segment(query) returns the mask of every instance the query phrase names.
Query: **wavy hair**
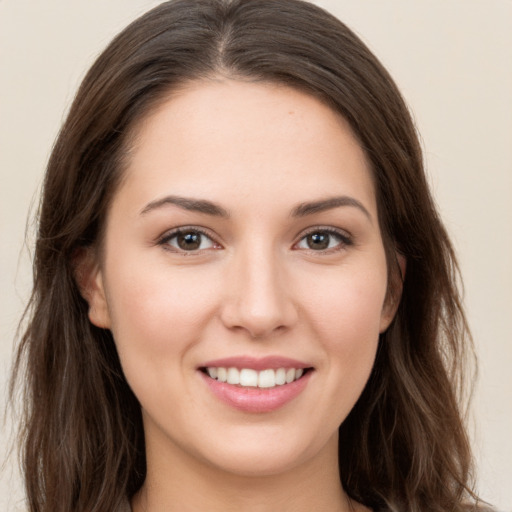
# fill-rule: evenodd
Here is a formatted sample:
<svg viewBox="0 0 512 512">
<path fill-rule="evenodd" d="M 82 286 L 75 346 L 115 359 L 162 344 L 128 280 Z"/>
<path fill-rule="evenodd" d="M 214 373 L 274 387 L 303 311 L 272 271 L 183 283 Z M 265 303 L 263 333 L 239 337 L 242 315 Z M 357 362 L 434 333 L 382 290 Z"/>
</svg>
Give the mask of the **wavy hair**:
<svg viewBox="0 0 512 512">
<path fill-rule="evenodd" d="M 371 163 L 376 192 L 380 225 L 388 261 L 391 290 L 404 287 L 395 320 L 381 337 L 373 372 L 359 400 L 340 428 L 339 468 L 341 482 L 348 495 L 372 509 L 399 512 L 439 512 L 468 510 L 476 500 L 471 488 L 472 459 L 461 412 L 464 368 L 472 346 L 458 291 L 458 268 L 451 243 L 440 220 L 425 177 L 421 147 L 407 107 L 391 77 L 360 39 L 338 19 L 312 4 L 298 0 L 177 0 L 163 3 L 132 23 L 110 43 L 85 76 L 63 125 L 48 163 L 41 202 L 33 272 L 33 291 L 27 310 L 12 377 L 11 394 L 20 383 L 25 393 L 21 438 L 26 491 L 31 512 L 102 512 L 112 510 L 141 487 L 146 473 L 144 438 L 140 406 L 124 378 L 111 333 L 88 322 L 88 305 L 80 294 L 75 278 L 74 257 L 80 249 L 99 242 L 109 204 L 122 177 L 135 126 L 174 91 L 190 82 L 221 75 L 237 79 L 284 84 L 316 96 L 347 120 Z M 405 256 L 408 268 L 402 284 L 396 260 L 396 250 Z"/>
</svg>

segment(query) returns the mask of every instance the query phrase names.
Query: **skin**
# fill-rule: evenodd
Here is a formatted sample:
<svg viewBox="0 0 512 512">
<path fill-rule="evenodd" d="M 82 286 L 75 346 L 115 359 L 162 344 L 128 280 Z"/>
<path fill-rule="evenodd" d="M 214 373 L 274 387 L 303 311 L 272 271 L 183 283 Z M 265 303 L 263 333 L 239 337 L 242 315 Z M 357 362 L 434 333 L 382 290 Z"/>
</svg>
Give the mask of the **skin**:
<svg viewBox="0 0 512 512">
<path fill-rule="evenodd" d="M 125 177 L 110 206 L 100 258 L 91 253 L 84 258 L 82 289 L 89 302 L 91 323 L 112 330 L 127 380 L 141 403 L 146 438 L 148 471 L 145 485 L 132 502 L 133 512 L 178 510 L 239 511 L 326 511 L 367 510 L 349 500 L 340 485 L 337 467 L 338 439 L 337 430 L 361 394 L 375 359 L 379 334 L 389 326 L 395 309 L 386 302 L 387 266 L 378 220 L 374 187 L 366 157 L 346 122 L 323 103 L 304 93 L 282 86 L 221 79 L 190 84 L 170 97 L 138 127 Z M 302 393 L 278 410 L 265 413 L 249 413 L 232 408 L 212 394 L 198 368 L 207 360 L 241 355 L 257 357 L 280 355 L 304 361 L 314 368 Z M 161 200 L 169 195 L 205 200 L 218 204 L 229 217 L 190 210 Z M 171 230 L 180 227 L 205 231 L 199 250 L 182 250 Z M 350 198 L 349 203 L 294 217 L 298 205 L 335 197 Z M 327 238 L 329 248 L 309 247 L 311 231 Z"/>
</svg>

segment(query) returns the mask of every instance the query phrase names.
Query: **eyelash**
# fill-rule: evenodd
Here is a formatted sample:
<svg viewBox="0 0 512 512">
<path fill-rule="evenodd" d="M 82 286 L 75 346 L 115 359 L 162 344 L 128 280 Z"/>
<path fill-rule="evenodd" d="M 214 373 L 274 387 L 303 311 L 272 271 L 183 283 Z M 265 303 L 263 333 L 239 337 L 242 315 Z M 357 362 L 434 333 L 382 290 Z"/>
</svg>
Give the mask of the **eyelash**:
<svg viewBox="0 0 512 512">
<path fill-rule="evenodd" d="M 354 242 L 351 236 L 346 232 L 330 227 L 316 226 L 308 230 L 302 234 L 298 242 L 293 246 L 295 247 L 309 236 L 313 234 L 326 234 L 337 239 L 338 239 L 338 244 L 334 247 L 321 250 L 310 249 L 303 249 L 311 253 L 323 255 L 335 253 L 354 245 Z"/>
<path fill-rule="evenodd" d="M 173 239 L 181 235 L 196 233 L 208 238 L 215 247 L 211 247 L 215 249 L 221 248 L 220 244 L 212 236 L 207 230 L 196 226 L 184 226 L 172 230 L 161 237 L 156 244 L 163 246 L 166 250 L 186 256 L 201 253 L 206 250 L 210 250 L 212 248 L 191 250 L 189 251 L 173 247 L 168 243 Z M 309 236 L 313 234 L 326 234 L 339 240 L 335 247 L 318 250 L 303 248 L 308 252 L 316 254 L 329 254 L 341 251 L 354 244 L 352 237 L 344 231 L 328 227 L 316 226 L 302 234 L 299 240 L 292 246 L 295 248 L 304 240 Z"/>
<path fill-rule="evenodd" d="M 169 242 L 180 235 L 184 235 L 194 233 L 200 234 L 210 240 L 213 245 L 218 246 L 214 249 L 220 248 L 220 244 L 216 241 L 208 231 L 196 226 L 183 226 L 166 233 L 157 242 L 157 244 L 163 246 L 165 250 L 166 250 L 187 256 L 189 255 L 196 254 L 209 249 L 200 249 L 188 251 L 171 246 Z"/>
</svg>

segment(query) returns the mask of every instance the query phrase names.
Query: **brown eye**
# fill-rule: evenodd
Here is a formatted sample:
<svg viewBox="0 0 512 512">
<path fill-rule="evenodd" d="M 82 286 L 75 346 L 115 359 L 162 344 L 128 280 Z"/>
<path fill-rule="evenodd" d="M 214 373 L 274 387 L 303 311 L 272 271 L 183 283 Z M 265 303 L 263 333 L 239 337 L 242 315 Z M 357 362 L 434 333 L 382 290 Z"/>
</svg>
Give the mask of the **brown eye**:
<svg viewBox="0 0 512 512">
<path fill-rule="evenodd" d="M 308 248 L 315 250 L 324 250 L 329 248 L 330 239 L 332 235 L 328 233 L 324 232 L 316 232 L 306 236 L 306 241 Z"/>
<path fill-rule="evenodd" d="M 299 242 L 296 247 L 300 249 L 304 249 L 316 251 L 322 251 L 341 249 L 352 244 L 352 240 L 348 236 L 333 230 L 326 230 L 320 229 L 315 231 L 312 231 L 303 237 Z"/>
<path fill-rule="evenodd" d="M 177 243 L 180 249 L 185 250 L 197 250 L 201 246 L 201 242 L 202 234 L 195 232 L 188 232 L 190 233 L 179 234 L 177 237 Z"/>
<path fill-rule="evenodd" d="M 166 237 L 162 242 L 180 251 L 190 252 L 214 248 L 215 245 L 212 239 L 200 231 L 196 230 L 186 230 L 184 231 L 179 231 Z"/>
</svg>

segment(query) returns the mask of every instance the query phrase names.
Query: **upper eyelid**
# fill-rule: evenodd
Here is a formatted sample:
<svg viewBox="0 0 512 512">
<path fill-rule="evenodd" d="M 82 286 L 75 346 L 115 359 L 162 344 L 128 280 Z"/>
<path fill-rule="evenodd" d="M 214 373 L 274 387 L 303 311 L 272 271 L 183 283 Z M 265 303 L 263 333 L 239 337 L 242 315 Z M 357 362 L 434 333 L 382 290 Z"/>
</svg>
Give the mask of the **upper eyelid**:
<svg viewBox="0 0 512 512">
<path fill-rule="evenodd" d="M 326 226 L 318 225 L 320 226 L 315 226 L 304 230 L 299 234 L 298 239 L 299 240 L 312 233 L 319 232 L 327 232 L 331 234 L 336 234 L 343 238 L 352 239 L 353 237 L 351 233 L 344 229 L 338 228 L 331 226 Z"/>
<path fill-rule="evenodd" d="M 214 240 L 217 238 L 212 234 L 210 230 L 201 226 L 193 225 L 186 225 L 184 226 L 180 226 L 166 230 L 162 235 L 157 238 L 160 240 L 170 238 L 184 232 L 191 232 L 196 231 Z"/>
<path fill-rule="evenodd" d="M 191 231 L 196 231 L 212 240 L 213 242 L 222 246 L 223 244 L 219 241 L 219 237 L 212 233 L 209 229 L 202 226 L 194 225 L 185 225 L 183 226 L 179 226 L 168 230 L 158 237 L 157 243 L 163 243 L 184 232 Z M 321 231 L 340 236 L 343 240 L 353 242 L 353 237 L 351 233 L 344 229 L 326 225 L 318 225 L 316 226 L 312 226 L 301 231 L 296 238 L 293 244 L 294 246 L 305 237 L 312 233 Z"/>
<path fill-rule="evenodd" d="M 343 229 L 330 226 L 316 226 L 307 229 L 300 234 L 296 242 L 294 242 L 292 249 L 298 250 L 301 249 L 306 252 L 311 251 L 319 255 L 325 255 L 335 253 L 348 248 L 354 246 L 354 240 L 352 234 Z M 309 235 L 318 232 L 323 232 L 338 237 L 339 242 L 336 247 L 319 250 L 316 250 L 308 248 L 298 248 L 297 246 Z"/>
<path fill-rule="evenodd" d="M 156 243 L 159 244 L 163 244 L 167 242 L 181 233 L 191 232 L 196 231 L 210 239 L 214 243 L 222 246 L 222 244 L 218 241 L 218 237 L 212 234 L 210 230 L 201 226 L 193 225 L 188 225 L 184 226 L 181 226 L 167 230 L 162 235 L 157 238 Z"/>
</svg>

